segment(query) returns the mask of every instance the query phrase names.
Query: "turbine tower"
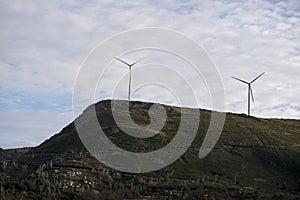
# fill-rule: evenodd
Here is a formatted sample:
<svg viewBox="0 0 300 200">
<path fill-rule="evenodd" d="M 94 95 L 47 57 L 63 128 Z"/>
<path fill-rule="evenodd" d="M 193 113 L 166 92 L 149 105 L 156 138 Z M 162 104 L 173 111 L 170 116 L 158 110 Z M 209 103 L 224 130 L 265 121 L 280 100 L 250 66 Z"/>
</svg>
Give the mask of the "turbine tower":
<svg viewBox="0 0 300 200">
<path fill-rule="evenodd" d="M 123 63 L 128 66 L 130 71 L 129 78 L 129 82 L 128 97 L 128 101 L 130 102 L 131 85 L 132 68 L 135 64 L 141 61 L 143 59 L 140 59 L 137 61 L 131 64 L 128 63 L 116 57 L 114 57 L 115 59 Z"/>
<path fill-rule="evenodd" d="M 254 82 L 264 74 L 266 72 L 264 72 L 262 73 L 251 81 L 252 82 L 247 82 L 243 80 L 239 79 L 235 77 L 232 77 L 232 78 L 244 83 L 248 85 L 248 116 L 250 116 L 250 94 L 252 98 L 253 103 L 254 102 L 254 98 L 253 93 L 251 86 L 252 83 Z"/>
</svg>

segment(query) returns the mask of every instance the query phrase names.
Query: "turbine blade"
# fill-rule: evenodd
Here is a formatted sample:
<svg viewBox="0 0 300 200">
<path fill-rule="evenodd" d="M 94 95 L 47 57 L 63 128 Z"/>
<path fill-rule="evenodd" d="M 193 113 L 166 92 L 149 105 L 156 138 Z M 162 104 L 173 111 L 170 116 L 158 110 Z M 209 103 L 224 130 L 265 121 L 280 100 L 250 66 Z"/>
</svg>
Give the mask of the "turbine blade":
<svg viewBox="0 0 300 200">
<path fill-rule="evenodd" d="M 254 102 L 254 97 L 251 85 L 250 87 L 250 91 L 252 99 L 252 102 Z"/>
<path fill-rule="evenodd" d="M 258 78 L 262 76 L 265 72 L 262 73 L 250 82 L 250 84 L 257 80 Z"/>
<path fill-rule="evenodd" d="M 145 58 L 142 58 L 137 61 L 131 64 L 130 66 L 132 66 L 144 59 Z"/>
<path fill-rule="evenodd" d="M 116 57 L 114 57 L 115 59 L 125 64 L 130 67 L 131 67 L 131 65 L 124 61 Z"/>
<path fill-rule="evenodd" d="M 247 84 L 249 84 L 249 83 L 243 80 L 239 79 L 235 77 L 232 77 L 232 78 Z"/>
</svg>

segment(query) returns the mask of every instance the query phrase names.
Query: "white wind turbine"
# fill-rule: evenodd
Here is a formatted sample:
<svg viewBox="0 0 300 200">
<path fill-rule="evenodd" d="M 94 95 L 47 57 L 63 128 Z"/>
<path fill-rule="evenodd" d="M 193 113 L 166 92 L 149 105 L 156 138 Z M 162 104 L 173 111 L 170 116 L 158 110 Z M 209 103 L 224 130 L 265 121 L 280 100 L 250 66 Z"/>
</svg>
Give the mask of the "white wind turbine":
<svg viewBox="0 0 300 200">
<path fill-rule="evenodd" d="M 231 77 L 233 78 L 244 83 L 248 85 L 248 116 L 250 116 L 250 94 L 252 98 L 253 103 L 254 102 L 254 98 L 253 93 L 251 86 L 252 83 L 254 82 L 266 72 L 264 72 L 262 73 L 250 82 L 247 82 L 243 80 L 239 79 L 235 77 Z"/>
<path fill-rule="evenodd" d="M 129 82 L 128 97 L 128 101 L 130 102 L 131 85 L 132 69 L 133 66 L 142 60 L 143 59 L 140 59 L 137 61 L 131 64 L 128 63 L 116 57 L 114 57 L 115 59 L 123 63 L 128 66 L 130 71 L 129 78 Z"/>
</svg>

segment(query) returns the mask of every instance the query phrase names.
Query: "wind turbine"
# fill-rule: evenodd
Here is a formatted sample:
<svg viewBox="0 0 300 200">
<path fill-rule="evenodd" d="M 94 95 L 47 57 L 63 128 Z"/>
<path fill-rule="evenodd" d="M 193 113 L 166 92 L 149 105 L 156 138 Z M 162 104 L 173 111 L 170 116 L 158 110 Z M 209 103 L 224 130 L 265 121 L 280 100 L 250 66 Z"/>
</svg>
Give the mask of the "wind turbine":
<svg viewBox="0 0 300 200">
<path fill-rule="evenodd" d="M 247 82 L 243 80 L 239 79 L 235 77 L 232 77 L 232 78 L 242 82 L 248 85 L 248 116 L 250 116 L 250 94 L 252 98 L 253 103 L 254 102 L 254 98 L 253 93 L 251 86 L 252 83 L 254 82 L 264 74 L 266 72 L 264 72 L 262 73 L 251 81 L 252 82 Z"/>
<path fill-rule="evenodd" d="M 130 102 L 131 85 L 132 68 L 135 64 L 141 61 L 143 59 L 140 59 L 137 61 L 131 64 L 128 63 L 116 57 L 114 57 L 115 59 L 123 63 L 129 67 L 130 73 L 129 78 L 129 82 L 128 97 L 128 101 Z"/>
</svg>

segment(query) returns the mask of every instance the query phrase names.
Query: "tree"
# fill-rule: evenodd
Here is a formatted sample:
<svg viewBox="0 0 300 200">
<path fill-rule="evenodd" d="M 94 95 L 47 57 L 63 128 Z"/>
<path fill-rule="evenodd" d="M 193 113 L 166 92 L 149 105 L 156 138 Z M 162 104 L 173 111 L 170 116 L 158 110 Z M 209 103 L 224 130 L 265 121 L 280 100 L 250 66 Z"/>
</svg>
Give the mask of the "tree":
<svg viewBox="0 0 300 200">
<path fill-rule="evenodd" d="M 0 191 L 0 195 L 1 199 L 5 199 L 5 191 L 3 187 L 4 186 L 1 186 Z"/>
<path fill-rule="evenodd" d="M 8 161 L 4 160 L 1 162 L 1 166 L 0 170 L 1 172 L 5 170 L 7 166 L 7 162 Z"/>
</svg>

